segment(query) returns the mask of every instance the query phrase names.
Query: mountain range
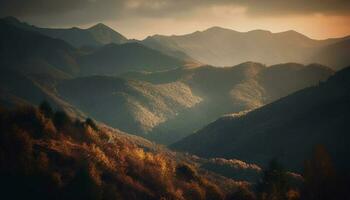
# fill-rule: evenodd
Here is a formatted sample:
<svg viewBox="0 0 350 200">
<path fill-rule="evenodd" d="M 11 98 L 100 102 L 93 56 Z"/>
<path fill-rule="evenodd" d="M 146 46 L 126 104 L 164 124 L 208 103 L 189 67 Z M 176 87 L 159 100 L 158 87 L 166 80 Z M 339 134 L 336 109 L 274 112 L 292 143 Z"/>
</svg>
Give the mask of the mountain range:
<svg viewBox="0 0 350 200">
<path fill-rule="evenodd" d="M 326 65 L 336 70 L 346 67 L 349 63 L 349 58 L 342 55 L 350 50 L 349 41 L 349 37 L 320 40 L 315 40 L 308 37 L 295 31 L 288 31 L 277 33 L 273 33 L 263 30 L 255 30 L 247 32 L 239 32 L 229 29 L 218 27 L 213 27 L 203 31 L 197 31 L 191 34 L 167 36 L 157 35 L 151 36 L 142 41 L 142 44 L 162 51 L 167 52 L 171 55 L 176 56 L 173 52 L 183 52 L 189 57 L 202 63 L 218 66 L 229 66 L 236 65 L 243 62 L 252 61 L 263 63 L 267 65 L 271 65 L 288 62 L 295 62 L 305 64 L 314 63 L 318 63 Z M 326 52 L 334 52 L 329 54 Z M 324 55 L 327 55 L 325 59 Z"/>
<path fill-rule="evenodd" d="M 106 45 L 91 52 L 82 52 L 61 40 L 48 37 L 35 32 L 24 30 L 3 22 L 1 32 L 3 42 L 1 48 L 3 74 L 11 79 L 3 82 L 1 86 L 3 96 L 11 97 L 10 101 L 2 98 L 8 104 L 15 98 L 21 102 L 37 104 L 43 99 L 48 99 L 54 105 L 66 109 L 69 113 L 93 117 L 114 127 L 166 144 L 172 143 L 191 133 L 224 114 L 241 111 L 258 107 L 300 89 L 317 83 L 332 74 L 332 70 L 319 65 L 304 66 L 299 64 L 291 63 L 267 67 L 261 64 L 249 62 L 234 67 L 222 68 L 207 66 L 191 68 L 182 67 L 171 69 L 176 66 L 180 66 L 185 63 L 137 43 L 115 44 Z M 124 79 L 108 77 L 107 75 L 120 74 Z M 157 71 L 164 68 L 161 72 L 136 72 L 142 70 Z M 13 77 L 25 77 L 20 79 L 29 83 L 24 83 Z M 78 78 L 83 75 L 88 77 Z M 138 81 L 123 80 L 133 79 Z M 279 85 L 274 84 L 278 80 Z"/>
<path fill-rule="evenodd" d="M 0 39 L 1 67 L 16 68 L 22 71 L 30 74 L 41 73 L 47 73 L 67 76 L 106 75 L 115 75 L 131 71 L 146 71 L 170 69 L 183 66 L 185 62 L 144 46 L 136 43 L 118 44 L 109 44 L 96 48 L 88 49 L 90 50 L 75 48 L 63 40 L 49 37 L 38 32 L 17 25 L 13 25 L 6 20 L 0 20 Z"/>
<path fill-rule="evenodd" d="M 76 28 L 43 28 L 30 25 L 12 17 L 0 19 L 0 187 L 4 199 L 175 199 L 246 200 L 265 199 L 264 187 L 270 188 L 273 194 L 280 190 L 278 199 L 309 199 L 305 191 L 312 197 L 321 195 L 327 190 L 325 198 L 348 196 L 350 162 L 348 158 L 349 152 L 350 77 L 349 42 L 349 37 L 320 40 L 314 40 L 294 31 L 277 33 L 261 30 L 242 32 L 216 27 L 186 35 L 172 36 L 153 35 L 141 41 L 129 39 L 101 23 L 86 29 Z"/>
<path fill-rule="evenodd" d="M 237 113 L 223 117 L 208 125 L 202 129 L 171 146 L 177 150 L 186 151 L 200 156 L 209 157 L 218 157 L 242 159 L 251 162 L 264 166 L 272 159 L 278 159 L 286 165 L 289 169 L 300 170 L 305 159 L 310 156 L 313 148 L 318 145 L 322 145 L 326 147 L 331 154 L 337 166 L 347 170 L 350 163 L 346 158 L 349 153 L 348 145 L 350 140 L 349 133 L 350 89 L 349 85 L 350 75 L 350 68 L 348 67 L 338 72 L 327 80 L 316 86 L 310 87 L 296 92 L 267 105 L 252 111 L 243 113 Z"/>
<path fill-rule="evenodd" d="M 1 48 L 3 75 L 12 74 L 8 77 L 21 77 L 29 83 L 16 82 L 17 78 L 2 82 L 1 88 L 3 104 L 10 105 L 12 101 L 37 104 L 43 99 L 49 100 L 53 105 L 65 110 L 75 116 L 90 116 L 109 125 L 163 144 L 171 144 L 189 135 L 221 116 L 226 114 L 254 109 L 269 103 L 303 88 L 315 85 L 324 80 L 334 73 L 330 68 L 316 64 L 305 65 L 294 63 L 289 63 L 267 66 L 259 63 L 247 62 L 235 66 L 222 68 L 210 66 L 186 67 L 186 61 L 168 55 L 145 46 L 139 43 L 109 44 L 88 49 L 77 48 L 60 39 L 55 39 L 12 23 L 7 19 L 1 21 Z M 117 74 L 120 78 L 110 77 Z"/>
</svg>

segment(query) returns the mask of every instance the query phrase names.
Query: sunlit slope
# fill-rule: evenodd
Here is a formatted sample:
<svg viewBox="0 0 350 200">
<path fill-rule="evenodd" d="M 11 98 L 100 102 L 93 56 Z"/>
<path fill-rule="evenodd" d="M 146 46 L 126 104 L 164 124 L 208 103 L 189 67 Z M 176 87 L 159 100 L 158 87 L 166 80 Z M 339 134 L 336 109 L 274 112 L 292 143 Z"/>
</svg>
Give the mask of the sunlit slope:
<svg viewBox="0 0 350 200">
<path fill-rule="evenodd" d="M 190 134 L 223 115 L 228 113 L 237 112 L 254 109 L 294 92 L 300 89 L 317 84 L 321 81 L 326 79 L 334 72 L 328 68 L 318 65 L 310 65 L 306 66 L 294 63 L 290 63 L 267 67 L 258 63 L 247 62 L 233 67 L 225 68 L 220 68 L 208 66 L 188 69 L 179 69 L 161 72 L 149 73 L 132 73 L 125 75 L 129 78 L 137 79 L 150 82 L 157 84 L 171 83 L 180 81 L 188 86 L 193 92 L 196 95 L 203 99 L 199 104 L 179 114 L 176 118 L 166 121 L 155 128 L 150 135 L 151 139 L 164 143 L 171 143 L 178 140 L 183 137 Z"/>
<path fill-rule="evenodd" d="M 308 157 L 315 145 L 321 144 L 326 146 L 333 155 L 337 164 L 344 167 L 349 166 L 349 163 L 345 159 L 348 153 L 349 137 L 349 122 L 350 98 L 349 93 L 350 68 L 346 68 L 318 85 L 297 92 L 272 103 L 250 112 L 239 115 L 228 116 L 221 118 L 190 136 L 173 145 L 175 149 L 186 151 L 202 156 L 217 157 L 236 158 L 258 163 L 264 165 L 274 158 L 281 159 L 286 166 L 295 169 L 301 169 L 304 159 Z"/>
<path fill-rule="evenodd" d="M 130 71 L 151 71 L 167 70 L 179 67 L 183 67 L 185 63 L 184 61 L 172 57 L 155 50 L 149 48 L 137 43 L 129 43 L 125 44 L 118 45 L 114 44 L 110 44 L 103 47 L 89 54 L 79 57 L 78 61 L 81 67 L 80 74 L 85 75 L 114 75 L 124 73 Z"/>
<path fill-rule="evenodd" d="M 112 77 L 94 76 L 93 77 L 79 78 L 71 80 L 67 80 L 58 86 L 58 92 L 66 101 L 70 102 L 78 108 L 100 121 L 129 132 L 141 135 L 146 134 L 156 126 L 163 122 L 175 117 L 179 112 L 192 107 L 200 102 L 202 99 L 194 95 L 189 87 L 182 83 L 177 82 L 166 84 L 158 85 L 137 81 L 130 81 Z"/>
<path fill-rule="evenodd" d="M 234 181 L 199 169 L 190 163 L 176 159 L 170 151 L 157 147 L 149 142 L 129 136 L 117 130 L 99 126 L 92 121 L 75 119 L 69 117 L 61 112 L 53 111 L 47 107 L 35 108 L 27 107 L 14 110 L 0 110 L 0 137 L 1 141 L 0 150 L 1 154 L 0 161 L 1 188 L 3 189 L 2 196 L 7 199 L 108 199 L 120 199 L 131 200 L 146 199 L 153 200 L 165 198 L 183 200 L 191 199 L 195 200 L 199 199 L 218 200 L 230 199 L 229 196 L 234 195 L 241 186 Z M 152 149 L 146 147 L 142 144 L 148 144 Z"/>
</svg>

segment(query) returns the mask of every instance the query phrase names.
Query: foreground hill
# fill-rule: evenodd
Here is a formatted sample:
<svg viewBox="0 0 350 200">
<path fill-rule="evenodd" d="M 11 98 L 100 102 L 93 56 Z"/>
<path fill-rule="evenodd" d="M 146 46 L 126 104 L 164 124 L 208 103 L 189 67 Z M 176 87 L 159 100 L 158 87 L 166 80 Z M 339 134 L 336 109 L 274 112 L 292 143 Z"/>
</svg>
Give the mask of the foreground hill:
<svg viewBox="0 0 350 200">
<path fill-rule="evenodd" d="M 0 110 L 0 117 L 0 155 L 0 168 L 2 197 L 6 199 L 107 199 L 174 199 L 178 200 L 191 199 L 229 199 L 241 186 L 231 180 L 202 171 L 188 163 L 177 161 L 165 150 L 163 151 L 159 148 L 145 150 L 143 145 L 150 142 L 138 140 L 123 133 L 103 127 L 98 126 L 91 120 L 82 121 L 71 119 L 62 112 L 54 112 L 48 107 L 43 105 L 40 110 L 29 107 L 13 110 Z"/>
<path fill-rule="evenodd" d="M 272 33 L 268 31 L 261 30 L 257 30 L 246 32 L 239 32 L 232 30 L 218 27 L 214 27 L 203 31 L 198 31 L 187 35 L 171 36 L 165 36 L 159 35 L 151 36 L 142 41 L 142 44 L 168 53 L 174 55 L 173 52 L 180 51 L 186 54 L 190 57 L 203 63 L 218 66 L 230 66 L 249 61 L 254 61 L 263 63 L 270 65 L 288 62 L 294 62 L 306 64 L 316 62 L 339 69 L 349 64 L 347 58 L 334 54 L 328 54 L 329 60 L 324 60 L 322 56 L 316 53 L 328 45 L 334 44 L 350 38 L 343 38 L 323 40 L 314 40 L 294 31 L 289 31 L 277 33 Z M 341 50 L 342 53 L 349 52 L 349 45 L 346 48 Z"/>
<path fill-rule="evenodd" d="M 186 151 L 202 156 L 213 157 L 237 158 L 260 164 L 265 166 L 272 158 L 278 158 L 288 167 L 292 169 L 300 169 L 304 161 L 310 154 L 315 145 L 324 145 L 329 150 L 335 161 L 337 166 L 348 169 L 350 165 L 348 158 L 349 151 L 350 111 L 350 81 L 350 67 L 340 71 L 326 81 L 321 83 L 317 86 L 311 87 L 297 92 L 284 98 L 255 110 L 244 114 L 228 116 L 221 118 L 205 127 L 194 134 L 180 141 L 172 146 L 175 149 Z"/>
<path fill-rule="evenodd" d="M 125 43 L 129 40 L 124 36 L 105 25 L 100 23 L 89 28 L 85 29 L 76 28 L 76 27 L 64 29 L 46 28 L 42 28 L 38 27 L 22 22 L 17 19 L 13 17 L 8 17 L 0 20 L 17 27 L 23 29 L 30 31 L 34 31 L 52 38 L 55 38 L 63 40 L 67 42 L 71 45 L 75 47 L 90 46 L 101 46 L 112 43 L 119 44 Z"/>
<path fill-rule="evenodd" d="M 147 137 L 159 142 L 168 144 L 190 134 L 223 115 L 228 113 L 244 111 L 257 108 L 298 90 L 313 85 L 318 84 L 319 81 L 327 79 L 334 71 L 319 65 L 312 65 L 306 66 L 294 63 L 290 63 L 267 67 L 258 63 L 250 63 L 241 64 L 233 67 L 221 68 L 208 66 L 196 68 L 179 69 L 167 71 L 151 73 L 135 73 L 127 74 L 126 77 L 149 82 L 159 85 L 179 82 L 189 87 L 194 95 L 200 97 L 202 101 L 189 109 L 179 112 L 177 116 L 166 121 L 158 125 L 149 133 Z"/>
</svg>

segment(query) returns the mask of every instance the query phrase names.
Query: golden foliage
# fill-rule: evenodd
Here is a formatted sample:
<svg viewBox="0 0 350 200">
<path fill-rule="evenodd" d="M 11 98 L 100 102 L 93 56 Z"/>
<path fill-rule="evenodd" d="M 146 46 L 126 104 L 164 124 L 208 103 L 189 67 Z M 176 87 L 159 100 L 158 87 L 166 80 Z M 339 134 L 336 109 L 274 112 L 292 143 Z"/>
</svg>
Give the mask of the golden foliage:
<svg viewBox="0 0 350 200">
<path fill-rule="evenodd" d="M 55 197 L 60 197 L 66 199 L 83 197 L 87 196 L 97 199 L 177 199 L 181 200 L 194 199 L 224 199 L 224 194 L 219 187 L 205 178 L 200 176 L 195 167 L 186 164 L 195 178 L 191 180 L 177 176 L 176 170 L 180 165 L 166 154 L 159 151 L 146 151 L 132 142 L 109 133 L 104 129 L 94 129 L 90 126 L 86 126 L 83 122 L 75 121 L 71 119 L 61 120 L 56 126 L 52 119 L 37 109 L 31 108 L 23 108 L 22 110 L 10 111 L 4 111 L 0 112 L 1 124 L 1 133 L 0 160 L 1 166 L 0 171 L 1 175 L 7 174 L 1 182 L 2 187 L 8 180 L 17 180 L 16 190 L 21 191 L 13 196 L 33 195 L 29 197 L 49 199 Z M 42 194 L 31 193 L 25 194 L 28 180 L 36 188 L 43 188 Z M 19 176 L 19 174 L 28 174 L 25 176 Z"/>
</svg>

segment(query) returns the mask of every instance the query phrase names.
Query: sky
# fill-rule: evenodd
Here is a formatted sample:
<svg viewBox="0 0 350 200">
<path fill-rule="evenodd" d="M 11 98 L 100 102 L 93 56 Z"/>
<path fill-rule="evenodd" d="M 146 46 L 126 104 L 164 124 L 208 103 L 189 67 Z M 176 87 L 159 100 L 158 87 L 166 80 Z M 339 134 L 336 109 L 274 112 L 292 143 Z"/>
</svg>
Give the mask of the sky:
<svg viewBox="0 0 350 200">
<path fill-rule="evenodd" d="M 142 39 L 150 35 L 159 34 L 166 35 L 190 33 L 199 30 L 203 30 L 214 26 L 218 26 L 244 32 L 257 29 L 269 30 L 275 32 L 294 30 L 316 39 L 322 39 L 350 35 L 350 0 L 251 0 L 0 0 L 0 17 L 13 16 L 35 25 L 46 27 L 70 27 L 74 26 L 86 28 L 100 22 L 104 23 L 129 38 Z"/>
</svg>

